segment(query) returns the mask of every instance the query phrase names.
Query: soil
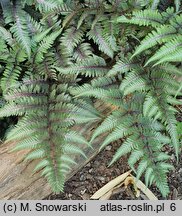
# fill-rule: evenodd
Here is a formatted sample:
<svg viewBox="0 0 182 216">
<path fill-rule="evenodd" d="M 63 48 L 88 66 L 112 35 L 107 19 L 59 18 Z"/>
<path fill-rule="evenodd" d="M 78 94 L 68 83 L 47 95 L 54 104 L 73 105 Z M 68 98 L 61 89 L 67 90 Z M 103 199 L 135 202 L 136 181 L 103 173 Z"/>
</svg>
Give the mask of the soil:
<svg viewBox="0 0 182 216">
<path fill-rule="evenodd" d="M 54 200 L 58 199 L 61 200 L 87 200 L 98 190 L 108 182 L 127 171 L 130 169 L 127 163 L 127 156 L 123 157 L 111 166 L 109 168 L 108 165 L 109 161 L 111 161 L 113 154 L 116 152 L 117 148 L 121 145 L 122 141 L 118 141 L 110 145 L 108 145 L 105 150 L 101 152 L 91 161 L 76 174 L 66 182 L 65 187 L 64 193 L 57 194 L 53 194 L 45 199 Z M 170 150 L 169 146 L 167 150 L 171 156 L 170 162 L 174 165 L 175 169 L 168 174 L 168 181 L 170 189 L 170 193 L 167 198 L 162 197 L 158 189 L 154 185 L 150 189 L 155 195 L 158 199 L 162 199 L 173 200 L 178 199 L 182 200 L 182 154 L 180 154 L 179 160 L 178 164 L 176 161 L 175 156 L 171 149 Z M 134 194 L 132 186 L 130 186 L 126 188 L 123 187 L 116 192 L 115 194 L 110 197 L 110 199 L 117 200 L 132 200 L 136 199 L 142 200 L 147 198 L 142 192 L 138 198 Z M 182 121 L 182 115 L 177 116 L 179 121 Z"/>
<path fill-rule="evenodd" d="M 107 165 L 110 160 L 111 160 L 112 156 L 115 151 L 120 145 L 119 141 L 111 145 L 107 146 L 107 148 L 96 156 L 95 158 L 84 167 L 76 174 L 70 179 L 66 182 L 65 187 L 64 193 L 57 194 L 53 194 L 45 199 L 54 200 L 58 199 L 61 200 L 89 200 L 92 195 L 109 181 L 122 174 L 130 169 L 127 163 L 127 158 L 123 157 L 117 162 L 113 166 L 109 167 Z M 171 171 L 168 176 L 168 180 L 170 188 L 170 194 L 166 199 L 171 200 L 182 199 L 182 156 L 181 154 L 179 162 L 177 165 L 174 154 L 172 152 L 171 161 L 175 167 L 175 170 Z M 110 199 L 117 200 L 131 200 L 138 199 L 140 200 L 147 199 L 145 195 L 141 193 L 141 194 L 137 199 L 131 187 L 125 189 L 121 188 L 116 194 L 112 195 Z M 159 199 L 164 199 L 161 195 L 157 188 L 154 186 L 149 188 L 157 197 Z"/>
</svg>

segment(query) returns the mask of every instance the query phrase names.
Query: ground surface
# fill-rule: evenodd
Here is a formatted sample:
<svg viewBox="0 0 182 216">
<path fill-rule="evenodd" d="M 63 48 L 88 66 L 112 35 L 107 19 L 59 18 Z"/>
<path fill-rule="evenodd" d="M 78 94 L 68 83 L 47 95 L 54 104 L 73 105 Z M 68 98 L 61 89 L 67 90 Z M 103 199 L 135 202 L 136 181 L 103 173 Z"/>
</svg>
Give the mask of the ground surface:
<svg viewBox="0 0 182 216">
<path fill-rule="evenodd" d="M 126 162 L 127 158 L 123 157 L 111 167 L 107 167 L 108 162 L 111 160 L 113 154 L 120 144 L 119 140 L 118 142 L 108 146 L 105 150 L 100 153 L 90 162 L 67 182 L 65 186 L 65 192 L 57 195 L 51 195 L 46 199 L 56 200 L 54 199 L 69 200 L 67 199 L 76 200 L 86 200 L 90 198 L 97 190 L 103 186 L 112 179 L 129 170 L 129 168 Z M 168 180 L 170 188 L 170 193 L 167 199 L 182 199 L 182 154 L 179 162 L 177 165 L 176 163 L 174 154 L 171 152 L 172 156 L 171 157 L 171 162 L 175 165 L 175 170 L 170 172 L 168 176 Z M 111 199 L 118 200 L 143 199 L 147 198 L 141 194 L 141 197 L 136 198 L 133 192 L 132 188 L 128 187 L 130 188 L 118 190 L 117 193 L 112 196 Z M 153 186 L 150 190 L 160 199 L 164 199 L 156 188 Z"/>
<path fill-rule="evenodd" d="M 66 200 L 70 199 L 71 200 L 85 200 L 89 199 L 94 193 L 108 182 L 127 171 L 130 169 L 127 163 L 127 157 L 123 157 L 110 167 L 108 167 L 108 163 L 111 161 L 112 157 L 119 146 L 121 145 L 122 141 L 118 141 L 108 146 L 107 145 L 106 149 L 101 152 L 91 161 L 76 174 L 65 184 L 65 189 L 64 193 L 59 194 L 55 195 L 53 194 L 46 198 L 47 199 L 56 200 L 54 199 Z M 170 189 L 170 193 L 166 199 L 171 200 L 179 199 L 182 200 L 182 154 L 180 154 L 178 164 L 176 161 L 175 156 L 172 150 L 168 147 L 164 148 L 171 156 L 170 162 L 174 165 L 174 170 L 168 174 L 168 181 Z M 117 190 L 117 193 L 113 195 L 110 199 L 119 200 L 144 199 L 146 199 L 146 196 L 142 194 L 137 198 L 135 196 L 132 188 L 128 187 L 127 189 L 123 189 Z M 149 188 L 156 196 L 159 199 L 165 199 L 161 195 L 157 188 L 154 186 Z M 178 121 L 182 122 L 182 107 L 178 107 L 179 112 L 177 117 Z M 144 183 L 144 179 L 142 179 Z"/>
</svg>

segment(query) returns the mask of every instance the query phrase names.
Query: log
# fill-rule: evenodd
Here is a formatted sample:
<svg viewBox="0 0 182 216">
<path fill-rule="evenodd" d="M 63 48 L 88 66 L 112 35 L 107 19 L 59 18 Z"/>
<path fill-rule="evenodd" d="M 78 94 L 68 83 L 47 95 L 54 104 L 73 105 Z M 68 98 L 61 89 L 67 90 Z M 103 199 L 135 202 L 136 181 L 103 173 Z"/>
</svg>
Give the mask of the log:
<svg viewBox="0 0 182 216">
<path fill-rule="evenodd" d="M 15 152 L 10 152 L 11 149 L 15 147 L 16 143 L 12 141 L 12 143 L 1 144 L 0 149 L 0 200 L 38 200 L 43 199 L 48 196 L 52 193 L 51 189 L 45 178 L 41 176 L 41 172 L 32 173 L 33 170 L 38 161 L 37 160 L 31 161 L 24 161 L 24 158 L 28 151 L 24 150 Z M 84 151 L 88 158 L 87 160 L 80 156 L 76 158 L 77 165 L 73 167 L 73 168 L 68 174 L 66 180 L 70 178 L 75 174 L 95 156 L 97 155 L 100 144 L 103 140 L 103 136 L 96 139 L 93 145 L 94 150 L 88 147 L 84 149 Z M 86 127 L 80 126 L 75 129 L 79 131 L 88 139 L 89 139 L 95 127 L 93 124 Z M 102 103 L 97 101 L 96 107 L 100 109 L 104 114 L 110 112 L 110 108 Z"/>
</svg>

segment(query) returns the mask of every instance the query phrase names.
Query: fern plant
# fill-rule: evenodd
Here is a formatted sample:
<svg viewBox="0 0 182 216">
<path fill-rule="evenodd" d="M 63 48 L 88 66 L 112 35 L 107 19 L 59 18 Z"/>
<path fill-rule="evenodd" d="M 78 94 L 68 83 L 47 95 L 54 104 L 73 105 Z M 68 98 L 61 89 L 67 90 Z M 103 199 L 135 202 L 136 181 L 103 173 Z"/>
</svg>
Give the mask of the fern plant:
<svg viewBox="0 0 182 216">
<path fill-rule="evenodd" d="M 127 18 L 126 16 L 122 16 L 117 19 L 117 22 L 132 24 L 136 24 L 142 26 L 148 26 L 153 29 L 150 33 L 148 33 L 145 37 L 141 42 L 141 43 L 136 49 L 133 55 L 133 57 L 141 53 L 158 45 L 161 47 L 152 53 L 152 56 L 150 56 L 145 65 L 152 63 L 154 66 L 166 62 L 180 62 L 182 59 L 181 53 L 182 49 L 182 32 L 181 30 L 182 16 L 179 12 L 175 12 L 173 8 L 168 8 L 167 10 L 162 12 L 155 10 L 148 9 L 146 10 L 133 12 L 131 18 Z"/>
<path fill-rule="evenodd" d="M 124 142 L 115 154 L 110 165 L 123 155 L 131 153 L 128 162 L 131 167 L 137 173 L 138 179 L 145 170 L 145 176 L 146 186 L 154 182 L 165 198 L 169 192 L 167 181 L 167 171 L 173 167 L 166 160 L 171 157 L 164 152 L 165 143 L 174 148 L 177 159 L 181 148 L 177 129 L 176 110 L 174 106 L 181 103 L 175 96 L 181 96 L 181 91 L 180 82 L 175 78 L 181 77 L 182 73 L 178 65 L 181 60 L 180 53 L 180 45 L 179 41 L 181 37 L 180 27 L 181 19 L 180 11 L 175 14 L 173 8 L 170 8 L 162 12 L 150 9 L 133 12 L 133 16 L 128 19 L 129 15 L 122 16 L 116 19 L 117 23 L 121 23 L 125 36 L 124 41 L 128 43 L 133 39 L 136 41 L 133 46 L 130 45 L 129 49 L 126 48 L 117 54 L 116 62 L 105 77 L 94 80 L 90 85 L 86 84 L 73 90 L 73 94 L 84 97 L 95 97 L 101 99 L 115 107 L 116 111 L 113 111 L 101 124 L 94 132 L 91 141 L 101 134 L 109 133 L 102 145 L 101 148 L 118 139 L 124 138 Z M 149 128 L 144 123 L 151 125 L 160 123 L 162 127 L 158 130 Z M 124 106 L 122 101 L 126 101 L 129 96 L 132 108 Z M 138 95 L 142 94 L 143 100 L 138 100 Z M 154 57 L 156 61 L 158 56 L 159 61 L 153 65 Z M 141 45 L 137 46 L 138 41 L 142 40 Z M 157 29 L 149 34 L 152 28 Z M 136 24 L 145 28 L 137 28 Z M 133 55 L 134 46 L 137 47 Z M 137 162 L 137 169 L 133 166 Z M 124 23 L 131 24 L 129 27 Z M 135 113 L 139 118 L 134 117 Z M 115 85 L 118 80 L 119 77 L 119 83 Z M 148 51 L 149 47 L 153 49 Z M 133 112 L 133 108 L 137 108 Z M 131 119 L 128 115 L 132 115 Z M 148 150 L 143 152 L 145 148 Z M 114 18 L 113 23 L 116 23 Z M 128 35 L 128 28 L 130 32 Z M 173 62 L 177 64 L 170 64 Z M 131 52 L 131 56 L 128 52 Z M 157 156 L 158 152 L 160 156 Z M 154 52 L 155 54 L 151 57 Z"/>
<path fill-rule="evenodd" d="M 15 127 L 7 134 L 6 142 L 15 141 L 19 144 L 13 150 L 30 149 L 30 151 L 26 157 L 27 160 L 41 159 L 33 171 L 43 170 L 42 175 L 46 176 L 52 187 L 53 191 L 57 192 L 63 190 L 65 175 L 71 168 L 71 164 L 75 163 L 73 159 L 73 154 L 79 153 L 86 157 L 84 153 L 80 148 L 80 144 L 88 145 L 88 142 L 80 135 L 69 128 L 75 123 L 85 122 L 87 117 L 89 120 L 97 116 L 86 110 L 86 106 L 83 101 L 77 100 L 73 100 L 69 93 L 70 83 L 75 81 L 75 76 L 69 77 L 59 76 L 56 82 L 42 77 L 36 77 L 25 79 L 20 86 L 16 86 L 16 90 L 11 90 L 5 95 L 6 103 L 0 112 L 1 116 L 17 115 L 22 116 Z M 83 120 L 83 112 L 85 116 Z"/>
<path fill-rule="evenodd" d="M 113 7 L 114 3 L 107 3 L 104 1 L 95 2 L 85 1 L 80 4 L 80 1 L 44 0 L 45 1 L 23 0 L 1 0 L 1 9 L 3 16 L 0 20 L 0 62 L 1 78 L 0 82 L 1 88 L 2 105 L 0 111 L 0 117 L 14 116 L 18 116 L 18 122 L 13 129 L 8 132 L 6 136 L 6 143 L 13 140 L 17 142 L 16 150 L 27 148 L 31 151 L 27 155 L 26 159 L 41 159 L 35 170 L 41 169 L 51 185 L 54 191 L 58 192 L 63 190 L 64 181 L 66 173 L 74 162 L 72 158 L 72 154 L 80 153 L 85 156 L 78 144 L 88 144 L 84 137 L 71 130 L 72 126 L 80 123 L 83 124 L 100 119 L 100 115 L 89 100 L 75 99 L 70 93 L 70 88 L 78 85 L 82 78 L 86 77 L 103 76 L 108 72 L 109 68 L 106 62 L 107 59 L 113 57 L 116 50 L 116 37 L 119 33 L 117 29 L 117 25 L 111 23 L 105 24 L 109 19 L 119 13 L 118 7 Z M 125 5 L 119 3 L 119 8 L 123 10 Z M 98 55 L 98 50 L 103 51 L 104 55 Z M 109 33 L 109 29 L 113 29 L 112 34 Z M 93 49 L 92 45 L 94 40 L 95 46 Z M 87 17 L 86 21 L 83 17 Z"/>
<path fill-rule="evenodd" d="M 144 69 L 140 65 L 133 67 L 131 62 L 130 68 L 124 79 L 118 79 L 119 75 L 111 76 L 112 73 L 116 71 L 116 65 L 109 72 L 107 77 L 102 77 L 92 81 L 90 85 L 86 84 L 80 87 L 73 88 L 72 93 L 80 97 L 95 97 L 100 99 L 114 107 L 114 111 L 105 118 L 94 132 L 90 142 L 91 142 L 98 136 L 107 132 L 108 134 L 101 146 L 101 149 L 114 141 L 122 138 L 124 142 L 121 145 L 113 157 L 110 165 L 124 155 L 131 152 L 131 155 L 128 160 L 128 163 L 135 172 L 136 172 L 138 179 L 145 170 L 145 180 L 147 186 L 155 182 L 164 197 L 169 193 L 166 174 L 166 172 L 173 167 L 165 161 L 171 157 L 164 152 L 165 143 L 169 145 L 175 149 L 177 158 L 180 150 L 180 145 L 177 130 L 177 123 L 175 115 L 176 111 L 174 107 L 175 104 L 182 104 L 174 96 L 179 87 L 179 83 L 174 80 L 172 75 L 163 69 L 157 70 Z M 127 72 L 121 70 L 120 73 Z M 134 165 L 136 162 L 137 168 Z M 180 73 L 176 67 L 175 69 Z M 120 68 L 124 67 L 124 64 Z"/>
<path fill-rule="evenodd" d="M 54 192 L 63 191 L 66 173 L 70 170 L 75 162 L 73 159 L 73 154 L 81 154 L 86 157 L 80 145 L 88 145 L 88 142 L 79 134 L 71 129 L 73 125 L 92 121 L 96 121 L 100 116 L 89 101 L 84 101 L 80 99 L 74 99 L 70 93 L 70 87 L 76 86 L 79 80 L 78 75 L 78 70 L 74 72 L 74 66 L 80 59 L 75 50 L 70 51 L 65 41 L 69 42 L 67 34 L 73 26 L 68 29 L 63 29 L 58 14 L 62 10 L 65 18 L 68 8 L 59 1 L 45 1 L 37 2 L 34 6 L 34 1 L 2 1 L 2 6 L 4 18 L 0 28 L 0 35 L 1 55 L 0 59 L 2 75 L 1 80 L 1 87 L 3 103 L 0 112 L 0 117 L 15 116 L 19 116 L 17 125 L 7 133 L 6 142 L 12 141 L 16 141 L 17 145 L 14 150 L 29 149 L 26 160 L 41 159 L 35 168 L 35 171 L 42 170 L 42 175 L 46 176 Z M 85 43 L 80 44 L 84 35 L 80 33 L 77 40 L 76 36 L 74 45 L 71 40 L 70 45 L 78 49 L 77 44 L 82 47 L 81 55 L 92 60 L 92 64 L 87 66 L 91 68 L 97 66 L 98 68 L 105 65 L 104 59 L 97 57 L 93 54 L 89 45 Z M 68 66 L 72 66 L 73 74 L 65 72 Z M 88 60 L 79 65 L 86 68 Z M 5 26 L 8 25 L 9 29 Z"/>
</svg>

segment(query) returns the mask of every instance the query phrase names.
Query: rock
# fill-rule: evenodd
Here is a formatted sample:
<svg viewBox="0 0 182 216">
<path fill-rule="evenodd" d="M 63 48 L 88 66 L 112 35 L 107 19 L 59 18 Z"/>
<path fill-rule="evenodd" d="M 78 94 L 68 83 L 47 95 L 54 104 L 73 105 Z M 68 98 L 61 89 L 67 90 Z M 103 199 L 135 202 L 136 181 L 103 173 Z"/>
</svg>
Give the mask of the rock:
<svg viewBox="0 0 182 216">
<path fill-rule="evenodd" d="M 91 174 L 88 173 L 86 176 L 86 179 L 89 180 L 93 178 Z"/>
<path fill-rule="evenodd" d="M 88 193 L 84 193 L 82 196 L 82 199 L 85 200 L 89 200 L 90 199 L 90 195 Z"/>
<path fill-rule="evenodd" d="M 182 168 L 180 168 L 178 172 L 181 174 L 182 174 Z"/>
<path fill-rule="evenodd" d="M 72 196 L 72 194 L 69 193 L 68 196 L 70 199 Z"/>
<path fill-rule="evenodd" d="M 89 169 L 88 173 L 89 172 L 90 173 L 92 173 L 93 169 L 94 168 Z"/>
<path fill-rule="evenodd" d="M 85 177 L 83 173 L 81 176 L 80 174 L 80 181 L 83 181 L 87 179 Z"/>
<path fill-rule="evenodd" d="M 99 177 L 96 177 L 97 179 L 103 182 L 105 182 L 105 178 L 101 176 L 97 176 Z"/>
<path fill-rule="evenodd" d="M 85 194 L 86 190 L 86 189 L 82 190 L 80 192 L 81 195 Z"/>
<path fill-rule="evenodd" d="M 108 151 L 109 151 L 113 148 L 111 147 L 113 146 L 110 145 L 106 146 L 105 150 L 106 149 Z"/>
<path fill-rule="evenodd" d="M 178 196 L 178 192 L 176 188 L 174 188 L 172 194 L 172 200 L 176 200 Z"/>
<path fill-rule="evenodd" d="M 91 163 L 89 163 L 91 162 L 87 163 L 85 167 L 91 167 Z"/>
</svg>

